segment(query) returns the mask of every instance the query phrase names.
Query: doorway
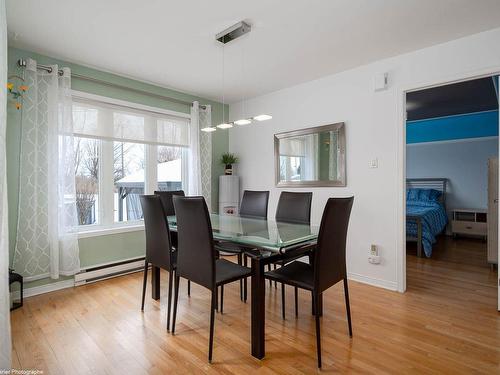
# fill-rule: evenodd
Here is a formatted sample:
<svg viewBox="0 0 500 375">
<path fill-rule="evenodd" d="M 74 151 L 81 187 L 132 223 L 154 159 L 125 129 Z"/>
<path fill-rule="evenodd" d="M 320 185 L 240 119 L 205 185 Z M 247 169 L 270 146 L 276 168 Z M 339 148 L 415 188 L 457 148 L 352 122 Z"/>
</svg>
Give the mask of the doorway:
<svg viewBox="0 0 500 375">
<path fill-rule="evenodd" d="M 406 221 L 404 226 L 406 281 L 407 290 L 426 290 L 432 293 L 453 293 L 456 287 L 474 285 L 485 290 L 485 294 L 497 296 L 498 274 L 498 134 L 499 130 L 498 111 L 498 76 L 488 76 L 407 92 L 405 106 L 407 116 L 405 126 L 405 203 Z"/>
</svg>

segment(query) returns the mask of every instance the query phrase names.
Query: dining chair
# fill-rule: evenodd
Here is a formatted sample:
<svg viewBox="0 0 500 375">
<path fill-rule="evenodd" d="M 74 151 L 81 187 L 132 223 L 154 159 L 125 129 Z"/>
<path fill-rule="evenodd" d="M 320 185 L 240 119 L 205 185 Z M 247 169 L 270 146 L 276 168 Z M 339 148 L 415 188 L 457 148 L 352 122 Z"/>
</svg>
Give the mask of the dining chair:
<svg viewBox="0 0 500 375">
<path fill-rule="evenodd" d="M 175 216 L 175 211 L 172 198 L 174 196 L 185 196 L 184 190 L 176 190 L 174 191 L 154 191 L 154 194 L 159 196 L 165 212 L 166 216 Z M 172 246 L 174 250 L 177 249 L 177 232 L 170 232 Z M 188 280 L 188 296 L 190 296 L 190 283 Z"/>
<path fill-rule="evenodd" d="M 173 251 L 169 227 L 166 214 L 159 195 L 141 195 L 140 200 L 143 212 L 146 238 L 146 248 L 141 311 L 144 311 L 145 296 L 147 281 L 148 268 L 150 264 L 168 271 L 169 275 L 168 292 L 167 319 L 167 330 L 169 330 L 172 294 L 173 276 L 176 266 L 176 252 Z"/>
<path fill-rule="evenodd" d="M 340 281 L 343 281 L 349 334 L 352 338 L 352 329 L 346 266 L 346 242 L 349 220 L 354 197 L 348 198 L 330 198 L 327 202 L 323 214 L 320 226 L 313 264 L 309 264 L 299 261 L 294 261 L 280 268 L 265 273 L 265 277 L 272 280 L 299 288 L 308 290 L 312 292 L 315 311 L 318 368 L 321 368 L 320 316 L 320 294 Z"/>
<path fill-rule="evenodd" d="M 204 197 L 183 197 L 175 196 L 173 199 L 176 215 L 179 245 L 175 278 L 174 304 L 172 328 L 172 334 L 175 334 L 175 329 L 177 310 L 179 282 L 181 277 L 191 281 L 210 290 L 211 294 L 210 323 L 209 348 L 208 359 L 211 363 L 212 357 L 214 322 L 214 315 L 217 303 L 217 288 L 221 287 L 221 296 L 225 284 L 247 278 L 252 274 L 250 269 L 224 259 L 217 258 L 214 246 L 212 228 L 208 209 Z"/>
<path fill-rule="evenodd" d="M 266 220 L 268 211 L 269 191 L 260 191 L 244 190 L 239 212 L 240 217 L 252 218 Z M 247 266 L 247 259 L 243 252 L 245 250 L 240 246 L 226 242 L 217 242 L 215 246 L 216 252 L 237 256 L 238 264 Z M 247 298 L 247 283 L 246 279 L 240 282 L 240 299 L 246 302 Z M 223 311 L 223 306 L 221 306 L 221 311 Z M 223 300 L 221 296 L 221 304 Z"/>
<path fill-rule="evenodd" d="M 175 196 L 185 196 L 185 194 L 183 190 L 177 190 L 175 191 L 154 191 L 154 194 L 159 196 L 163 205 L 165 212 L 167 216 L 171 216 L 175 215 L 175 211 L 172 197 Z"/>
<path fill-rule="evenodd" d="M 286 223 L 310 225 L 310 221 L 312 200 L 312 192 L 289 192 L 285 191 L 280 194 L 280 196 L 275 216 L 276 222 Z M 286 258 L 273 263 L 274 270 L 279 266 L 283 266 L 292 261 L 305 255 L 305 253 L 291 258 Z M 298 314 L 298 290 L 295 288 L 295 309 L 296 317 Z M 282 283 L 281 287 L 282 297 L 282 302 L 284 305 L 285 291 L 285 287 Z M 282 310 L 283 320 L 285 317 L 285 309 Z M 271 271 L 271 264 L 268 264 L 268 270 Z M 272 282 L 270 279 L 270 284 L 272 287 Z M 277 284 L 275 281 L 275 288 Z"/>
</svg>

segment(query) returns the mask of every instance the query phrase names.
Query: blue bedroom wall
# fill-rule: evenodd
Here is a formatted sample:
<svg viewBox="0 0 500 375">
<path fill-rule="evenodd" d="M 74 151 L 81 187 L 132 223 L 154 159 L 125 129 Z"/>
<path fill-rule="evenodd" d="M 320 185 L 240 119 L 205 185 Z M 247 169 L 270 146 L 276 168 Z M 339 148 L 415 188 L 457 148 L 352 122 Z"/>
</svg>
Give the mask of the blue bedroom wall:
<svg viewBox="0 0 500 375">
<path fill-rule="evenodd" d="M 407 146 L 407 156 L 406 165 L 408 178 L 429 178 L 434 177 L 441 178 L 445 177 L 449 179 L 447 202 L 447 209 L 449 213 L 455 208 L 487 208 L 487 163 L 489 158 L 498 156 L 498 136 L 489 138 L 478 138 L 444 142 L 411 144 Z"/>
</svg>

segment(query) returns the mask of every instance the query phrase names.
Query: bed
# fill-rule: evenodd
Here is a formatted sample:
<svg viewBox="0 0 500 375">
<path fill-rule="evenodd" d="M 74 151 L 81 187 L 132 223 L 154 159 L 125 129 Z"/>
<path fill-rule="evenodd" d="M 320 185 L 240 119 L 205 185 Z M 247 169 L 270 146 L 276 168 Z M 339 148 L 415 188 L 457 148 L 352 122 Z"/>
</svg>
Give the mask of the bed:
<svg viewBox="0 0 500 375">
<path fill-rule="evenodd" d="M 446 210 L 446 193 L 447 179 L 443 178 L 418 178 L 416 179 L 407 179 L 406 204 L 406 233 L 407 241 L 417 242 L 417 256 L 422 257 L 424 253 L 426 257 L 432 256 L 432 247 L 436 240 L 436 236 L 443 232 L 448 222 Z"/>
</svg>

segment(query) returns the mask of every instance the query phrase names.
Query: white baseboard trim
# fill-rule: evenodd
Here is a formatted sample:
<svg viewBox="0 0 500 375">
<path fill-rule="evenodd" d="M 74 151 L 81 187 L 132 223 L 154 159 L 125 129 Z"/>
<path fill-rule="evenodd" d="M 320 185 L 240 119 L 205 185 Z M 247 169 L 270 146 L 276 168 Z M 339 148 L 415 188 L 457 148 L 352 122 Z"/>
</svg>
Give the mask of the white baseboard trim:
<svg viewBox="0 0 500 375">
<path fill-rule="evenodd" d="M 30 297 L 63 289 L 74 287 L 75 283 L 74 279 L 67 279 L 69 280 L 64 280 L 44 285 L 27 288 L 24 288 L 23 295 L 24 298 Z M 16 291 L 11 293 L 12 298 L 16 299 L 20 299 L 20 291 Z"/>
<path fill-rule="evenodd" d="M 348 279 L 370 285 L 386 289 L 393 291 L 397 291 L 398 287 L 397 282 L 395 282 L 374 278 L 373 278 L 355 273 L 352 273 L 348 272 Z"/>
<path fill-rule="evenodd" d="M 144 267 L 144 259 L 135 261 L 129 262 L 120 262 L 113 266 L 114 265 L 99 267 L 94 268 L 96 269 L 88 268 L 88 269 L 76 274 L 74 280 L 74 285 L 79 286 L 94 282 L 95 282 L 131 273 L 143 271 Z"/>
</svg>

